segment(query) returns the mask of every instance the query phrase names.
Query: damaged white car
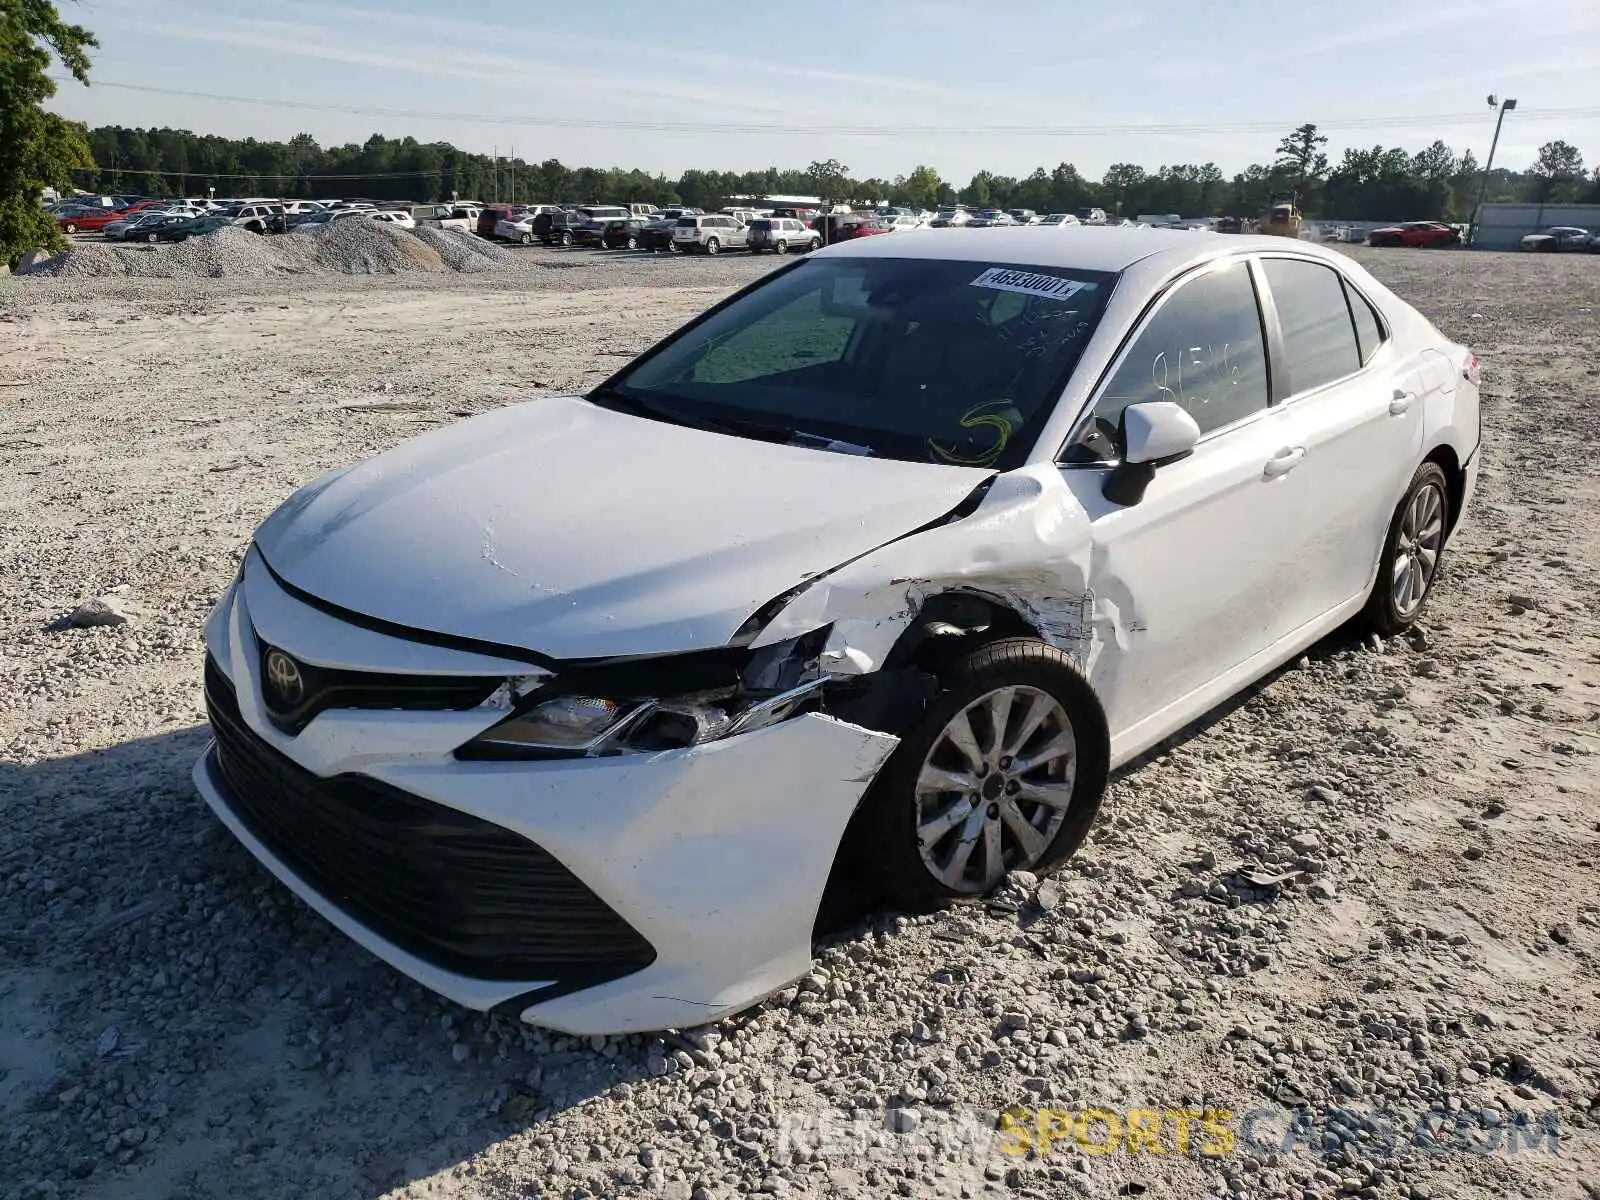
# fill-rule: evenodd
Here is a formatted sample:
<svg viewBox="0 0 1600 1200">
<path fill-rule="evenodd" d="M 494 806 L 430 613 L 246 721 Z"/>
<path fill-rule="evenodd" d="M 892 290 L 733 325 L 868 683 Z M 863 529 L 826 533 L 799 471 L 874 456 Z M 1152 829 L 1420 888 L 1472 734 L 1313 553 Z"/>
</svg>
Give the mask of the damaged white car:
<svg viewBox="0 0 1600 1200">
<path fill-rule="evenodd" d="M 1153 230 L 1000 230 L 850 241 L 771 272 L 653 347 L 590 393 L 516 404 L 430 433 L 306 486 L 267 519 L 207 627 L 206 692 L 215 739 L 194 773 L 200 793 L 250 852 L 326 918 L 404 973 L 460 1003 L 580 1034 L 686 1027 L 750 1005 L 808 970 L 816 917 L 831 879 L 867 882 L 882 904 L 917 908 L 987 891 L 1012 869 L 1048 869 L 1074 852 L 1094 820 L 1108 773 L 1353 617 L 1391 635 L 1416 619 L 1476 478 L 1480 435 L 1477 361 L 1348 258 L 1306 243 Z"/>
</svg>

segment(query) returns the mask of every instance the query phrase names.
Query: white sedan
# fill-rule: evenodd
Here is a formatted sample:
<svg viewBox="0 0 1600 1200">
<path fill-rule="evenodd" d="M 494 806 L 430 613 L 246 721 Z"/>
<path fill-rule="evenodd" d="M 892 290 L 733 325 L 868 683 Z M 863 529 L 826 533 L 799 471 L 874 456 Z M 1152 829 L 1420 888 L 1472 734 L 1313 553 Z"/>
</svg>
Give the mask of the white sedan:
<svg viewBox="0 0 1600 1200">
<path fill-rule="evenodd" d="M 1390 637 L 1417 621 L 1479 472 L 1477 361 L 1352 260 L 1304 241 L 1087 227 L 1064 239 L 1022 229 L 852 240 L 809 256 L 701 315 L 589 392 L 512 405 L 429 433 L 307 484 L 266 520 L 207 625 L 205 685 L 214 737 L 193 778 L 219 819 L 279 878 L 340 929 L 406 974 L 460 1003 L 582 1035 L 684 1027 L 748 1006 L 805 974 L 831 875 L 889 906 L 923 908 L 990 891 L 1014 870 L 1049 871 L 1077 850 L 1094 822 L 1108 774 L 1350 620 Z"/>
</svg>

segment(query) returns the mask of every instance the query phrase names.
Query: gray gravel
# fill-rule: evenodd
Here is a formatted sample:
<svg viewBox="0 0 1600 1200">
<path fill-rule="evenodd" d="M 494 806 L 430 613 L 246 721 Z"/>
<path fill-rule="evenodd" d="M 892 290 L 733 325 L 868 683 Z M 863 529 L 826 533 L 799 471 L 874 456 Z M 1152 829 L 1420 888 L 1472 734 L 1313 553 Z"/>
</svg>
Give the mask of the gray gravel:
<svg viewBox="0 0 1600 1200">
<path fill-rule="evenodd" d="M 540 391 L 580 387 L 771 262 L 508 250 L 499 272 L 450 266 L 382 278 L 21 279 L 0 294 L 0 1109 L 0 1196 L 32 1198 L 774 1196 L 1579 1197 L 1600 1174 L 1600 901 L 1600 771 L 1600 524 L 1595 516 L 1600 334 L 1592 258 L 1357 252 L 1484 360 L 1487 446 L 1483 490 L 1420 632 L 1387 645 L 1335 636 L 1245 698 L 1118 777 L 1086 850 L 1052 880 L 1015 877 L 993 901 L 915 920 L 886 915 L 823 948 L 813 975 L 743 1018 L 666 1036 L 574 1040 L 468 1013 L 426 994 L 340 937 L 253 863 L 193 797 L 186 772 L 202 748 L 199 627 L 256 523 L 299 482 L 430 426 Z M 1263 1117 L 1228 1155 L 1179 1154 L 1093 1153 L 1066 1140 L 1042 1156 L 975 1152 L 976 1116 L 1012 1106 L 1308 1111 L 1311 1122 L 1285 1149 L 1283 1116 Z M 1558 1123 L 1561 1153 L 1504 1151 L 1518 1114 Z M 73 625 L 99 599 L 126 623 Z"/>
</svg>

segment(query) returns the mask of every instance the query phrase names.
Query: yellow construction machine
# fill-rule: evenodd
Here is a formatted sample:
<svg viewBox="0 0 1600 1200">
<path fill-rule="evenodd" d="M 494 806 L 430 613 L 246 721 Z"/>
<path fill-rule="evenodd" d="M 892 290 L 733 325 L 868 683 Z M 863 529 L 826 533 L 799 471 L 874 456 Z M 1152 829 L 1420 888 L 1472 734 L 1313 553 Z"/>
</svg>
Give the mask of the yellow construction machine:
<svg viewBox="0 0 1600 1200">
<path fill-rule="evenodd" d="M 1274 200 L 1267 214 L 1258 222 L 1257 233 L 1296 238 L 1300 236 L 1302 224 L 1302 215 L 1293 198 L 1285 200 Z"/>
</svg>

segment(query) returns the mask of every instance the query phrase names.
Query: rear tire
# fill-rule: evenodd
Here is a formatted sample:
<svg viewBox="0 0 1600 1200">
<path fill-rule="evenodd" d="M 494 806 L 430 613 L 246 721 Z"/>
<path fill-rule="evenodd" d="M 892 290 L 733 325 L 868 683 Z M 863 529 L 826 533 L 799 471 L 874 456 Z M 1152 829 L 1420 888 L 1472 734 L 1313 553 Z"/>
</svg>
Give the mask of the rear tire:
<svg viewBox="0 0 1600 1200">
<path fill-rule="evenodd" d="M 65 225 L 64 230 L 69 235 L 78 233 L 78 227 L 73 223 L 70 222 Z"/>
<path fill-rule="evenodd" d="M 626 241 L 626 249 L 630 251 L 637 250 L 639 246 L 638 238 L 630 236 Z"/>
<path fill-rule="evenodd" d="M 844 868 L 874 902 L 919 912 L 989 892 L 1013 870 L 1048 871 L 1070 857 L 1083 842 L 1099 810 L 1108 776 L 1109 743 L 1103 711 L 1089 686 L 1064 652 L 1034 638 L 997 639 L 972 651 L 942 674 L 943 693 L 915 718 L 867 792 L 846 836 Z M 1002 711 L 998 732 L 989 713 Z"/>
<path fill-rule="evenodd" d="M 718 255 L 720 248 L 719 240 L 714 237 L 707 240 L 704 246 L 704 250 L 707 255 Z"/>
<path fill-rule="evenodd" d="M 1382 548 L 1377 575 L 1361 617 L 1362 625 L 1381 636 L 1390 638 L 1408 630 L 1419 618 L 1440 568 L 1450 523 L 1448 483 L 1443 469 L 1435 462 L 1423 462 L 1395 511 Z"/>
<path fill-rule="evenodd" d="M 573 235 L 569 232 L 563 232 L 560 237 L 560 245 L 564 247 L 570 247 L 573 243 Z"/>
<path fill-rule="evenodd" d="M 788 242 L 784 239 L 779 239 L 774 246 L 775 253 L 781 256 L 788 254 Z"/>
<path fill-rule="evenodd" d="M 520 243 L 525 246 L 531 245 L 533 239 L 531 234 L 527 233 L 520 234 Z"/>
</svg>

